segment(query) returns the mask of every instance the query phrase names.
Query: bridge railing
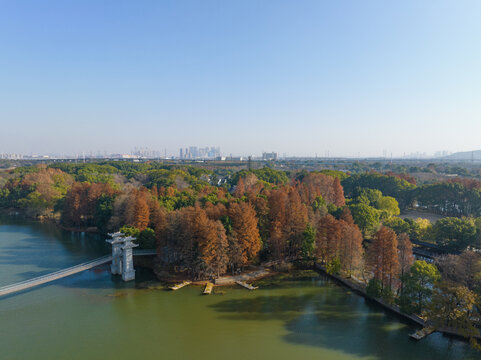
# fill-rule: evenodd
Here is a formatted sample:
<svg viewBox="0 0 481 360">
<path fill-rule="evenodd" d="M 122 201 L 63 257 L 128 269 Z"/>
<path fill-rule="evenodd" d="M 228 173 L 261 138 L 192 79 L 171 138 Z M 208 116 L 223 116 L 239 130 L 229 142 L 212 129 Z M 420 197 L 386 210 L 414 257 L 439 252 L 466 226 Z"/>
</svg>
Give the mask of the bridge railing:
<svg viewBox="0 0 481 360">
<path fill-rule="evenodd" d="M 112 261 L 112 255 L 108 255 L 70 267 L 47 274 L 43 275 L 27 280 L 22 281 L 6 286 L 0 287 L 0 296 L 8 294 L 35 286 L 68 276 Z M 145 249 L 143 250 L 135 250 L 133 254 L 135 256 L 139 256 L 156 255 L 156 249 Z"/>
<path fill-rule="evenodd" d="M 110 255 L 99 258 L 74 266 L 67 268 L 51 273 L 40 276 L 32 279 L 26 280 L 2 287 L 0 287 L 0 296 L 5 295 L 9 293 L 22 290 L 67 276 L 79 272 L 89 269 L 94 267 L 111 261 L 112 257 Z"/>
</svg>

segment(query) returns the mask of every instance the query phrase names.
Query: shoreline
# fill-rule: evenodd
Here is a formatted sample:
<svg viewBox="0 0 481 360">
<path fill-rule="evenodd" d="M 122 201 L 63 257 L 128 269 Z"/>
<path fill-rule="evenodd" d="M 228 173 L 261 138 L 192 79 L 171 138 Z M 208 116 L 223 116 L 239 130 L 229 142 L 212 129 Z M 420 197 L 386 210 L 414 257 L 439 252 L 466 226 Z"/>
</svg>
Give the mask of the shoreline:
<svg viewBox="0 0 481 360">
<path fill-rule="evenodd" d="M 403 319 L 424 328 L 430 325 L 427 322 L 418 316 L 407 314 L 401 311 L 398 306 L 389 304 L 379 298 L 374 298 L 368 295 L 363 287 L 347 279 L 337 275 L 329 274 L 323 266 L 319 264 L 315 264 L 315 270 L 323 274 L 337 283 L 349 289 L 368 300 L 373 302 L 389 312 L 394 314 Z M 469 342 L 469 338 L 465 337 L 454 329 L 443 328 L 435 329 L 435 332 L 439 332 L 444 336 L 457 338 Z M 474 336 L 474 338 L 481 341 L 481 335 Z"/>
<path fill-rule="evenodd" d="M 322 265 L 316 263 L 313 270 L 320 272 L 337 283 L 351 290 L 355 293 L 375 303 L 384 309 L 413 324 L 423 327 L 429 326 L 429 324 L 417 315 L 410 315 L 401 311 L 397 305 L 392 305 L 379 298 L 373 298 L 367 294 L 364 287 L 338 275 L 329 274 Z M 281 274 L 267 267 L 258 266 L 255 270 L 235 275 L 227 275 L 211 280 L 207 279 L 191 281 L 193 285 L 205 285 L 210 282 L 216 287 L 229 286 L 235 285 L 237 281 L 257 281 L 267 277 L 275 276 Z M 62 225 L 57 217 L 53 216 L 33 217 L 27 216 L 23 209 L 9 208 L 0 208 L 0 215 L 6 215 L 10 217 L 19 217 L 25 220 L 33 221 L 43 223 L 50 223 L 65 231 L 80 233 L 84 232 L 86 233 L 101 234 L 96 227 L 76 228 L 69 228 Z M 185 281 L 186 277 L 163 277 L 155 270 L 155 266 L 152 262 L 143 260 L 138 266 L 150 269 L 154 274 L 158 281 L 170 284 Z M 467 338 L 454 329 L 444 328 L 440 328 L 435 331 L 441 333 L 445 336 L 457 338 L 469 341 L 469 338 Z M 473 337 L 478 340 L 481 340 L 481 334 Z"/>
</svg>

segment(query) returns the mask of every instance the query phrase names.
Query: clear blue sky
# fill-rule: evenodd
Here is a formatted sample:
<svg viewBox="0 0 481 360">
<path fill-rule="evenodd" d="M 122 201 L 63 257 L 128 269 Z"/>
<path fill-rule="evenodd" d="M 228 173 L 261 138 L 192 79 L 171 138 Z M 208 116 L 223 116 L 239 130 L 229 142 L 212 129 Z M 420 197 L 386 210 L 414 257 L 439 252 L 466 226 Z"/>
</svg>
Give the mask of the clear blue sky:
<svg viewBox="0 0 481 360">
<path fill-rule="evenodd" d="M 384 150 L 395 155 L 417 151 L 432 152 L 445 149 L 452 151 L 481 149 L 481 1 L 421 1 L 320 1 L 243 0 L 239 1 L 105 1 L 95 0 L 67 1 L 12 1 L 0 1 L 0 152 L 76 152 L 102 150 L 110 152 L 127 152 L 137 145 L 177 153 L 180 146 L 197 145 L 219 145 L 224 153 L 245 154 L 272 150 L 293 155 L 319 155 L 358 156 L 381 155 Z"/>
</svg>

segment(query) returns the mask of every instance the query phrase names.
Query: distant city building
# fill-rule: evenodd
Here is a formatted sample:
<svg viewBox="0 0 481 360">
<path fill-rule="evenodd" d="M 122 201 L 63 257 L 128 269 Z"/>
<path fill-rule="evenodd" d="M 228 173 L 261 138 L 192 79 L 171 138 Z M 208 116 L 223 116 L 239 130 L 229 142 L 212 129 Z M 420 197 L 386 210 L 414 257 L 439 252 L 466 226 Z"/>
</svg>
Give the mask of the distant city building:
<svg viewBox="0 0 481 360">
<path fill-rule="evenodd" d="M 25 157 L 21 154 L 9 153 L 0 153 L 0 159 L 17 160 L 22 159 Z"/>
<path fill-rule="evenodd" d="M 220 147 L 203 147 L 192 146 L 185 148 L 185 152 L 182 147 L 179 151 L 179 159 L 190 159 L 192 160 L 197 159 L 209 159 L 213 160 L 221 156 L 220 151 Z"/>
<path fill-rule="evenodd" d="M 278 153 L 276 152 L 269 152 L 271 153 L 264 152 L 262 155 L 262 160 L 267 161 L 277 161 L 278 159 Z"/>
<path fill-rule="evenodd" d="M 142 148 L 144 147 L 137 148 L 137 146 L 131 154 L 139 158 L 160 158 L 162 155 L 160 151 L 155 151 L 148 148 Z M 164 153 L 164 157 L 166 156 Z"/>
</svg>

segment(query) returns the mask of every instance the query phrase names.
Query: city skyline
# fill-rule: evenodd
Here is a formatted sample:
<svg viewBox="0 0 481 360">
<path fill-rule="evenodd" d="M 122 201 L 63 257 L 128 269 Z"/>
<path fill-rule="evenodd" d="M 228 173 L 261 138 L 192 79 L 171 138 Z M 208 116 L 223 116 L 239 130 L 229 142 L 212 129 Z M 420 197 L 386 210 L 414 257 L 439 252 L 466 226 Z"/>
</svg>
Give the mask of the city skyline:
<svg viewBox="0 0 481 360">
<path fill-rule="evenodd" d="M 157 150 L 144 147 L 136 147 L 128 151 L 123 151 L 112 153 L 105 150 L 85 151 L 78 153 L 71 153 L 67 152 L 57 153 L 42 153 L 36 152 L 24 153 L 20 153 L 0 151 L 0 159 L 8 159 L 12 160 L 21 159 L 81 159 L 85 158 L 110 159 L 169 159 L 192 160 L 198 159 L 211 160 L 223 160 L 231 158 L 246 160 L 250 157 L 257 160 L 275 160 L 291 158 L 322 158 L 371 159 L 441 159 L 456 154 L 461 154 L 468 153 L 467 157 L 471 156 L 470 154 L 478 153 L 478 151 L 471 151 L 455 153 L 445 150 L 440 150 L 433 153 L 405 153 L 401 156 L 395 156 L 391 153 L 384 151 L 376 156 L 361 156 L 360 154 L 349 156 L 339 156 L 329 151 L 321 153 L 307 154 L 299 156 L 289 154 L 284 152 L 272 151 L 264 151 L 260 153 L 229 153 L 221 151 L 221 148 L 217 146 L 188 146 L 178 148 L 176 153 L 165 148 L 161 150 Z"/>
</svg>

